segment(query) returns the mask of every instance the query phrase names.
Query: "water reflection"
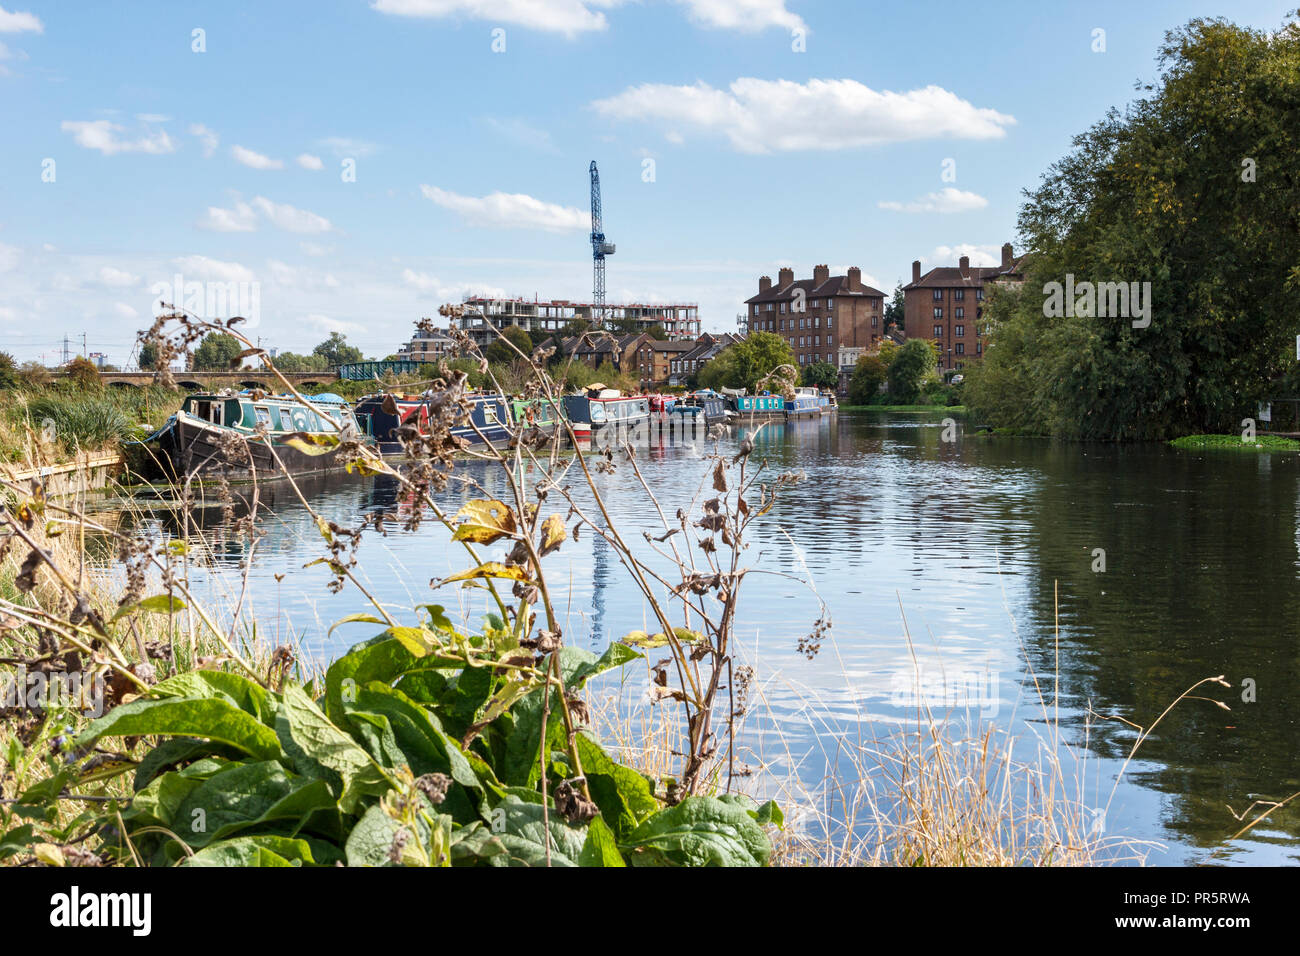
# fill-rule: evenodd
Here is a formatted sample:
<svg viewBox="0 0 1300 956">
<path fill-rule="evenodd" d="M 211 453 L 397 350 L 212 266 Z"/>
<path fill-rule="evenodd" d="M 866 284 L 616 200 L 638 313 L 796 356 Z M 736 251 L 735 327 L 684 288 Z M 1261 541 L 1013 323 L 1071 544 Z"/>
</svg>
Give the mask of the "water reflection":
<svg viewBox="0 0 1300 956">
<path fill-rule="evenodd" d="M 1033 675 L 1051 698 L 1059 672 L 1060 718 L 1068 739 L 1082 746 L 1089 710 L 1145 724 L 1202 677 L 1225 674 L 1233 687 L 1202 692 L 1231 706 L 1230 713 L 1206 701 L 1184 702 L 1159 725 L 1111 805 L 1107 830 L 1172 844 L 1151 862 L 1201 860 L 1238 826 L 1228 809 L 1300 791 L 1294 755 L 1299 719 L 1300 658 L 1295 649 L 1300 553 L 1300 456 L 1191 455 L 1161 446 L 1097 446 L 960 434 L 955 442 L 942 441 L 939 418 L 840 413 L 838 419 L 746 426 L 722 443 L 727 450 L 748 436 L 767 475 L 800 470 L 806 475 L 752 531 L 748 563 L 810 580 L 834 619 L 833 642 L 809 662 L 795 648 L 818 613 L 806 590 L 785 576 L 749 578 L 735 633 L 758 670 L 766 706 L 747 724 L 747 743 L 777 771 L 797 772 L 814 783 L 844 765 L 837 742 L 872 739 L 875 728 L 902 726 L 916 714 L 899 681 L 920 666 L 943 697 L 954 686 L 978 688 L 979 707 L 1016 726 L 1032 751 L 1042 724 Z M 312 518 L 288 486 L 277 483 L 259 491 L 268 536 L 258 543 L 251 570 L 254 607 L 309 651 L 325 657 L 370 634 L 351 624 L 327 638 L 328 623 L 358 609 L 356 593 L 328 594 L 323 568 L 300 569 L 323 551 Z M 650 618 L 642 598 L 599 536 L 588 532 L 547 559 L 563 629 L 594 648 Z M 485 612 L 479 591 L 429 593 L 428 582 L 464 568 L 465 555 L 433 521 L 410 533 L 392 524 L 387 538 L 368 537 L 361 547 L 359 573 L 367 587 L 396 612 L 435 599 L 472 616 Z M 300 489 L 325 518 L 351 527 L 368 512 L 407 514 L 412 506 L 392 479 L 302 479 Z M 658 439 L 637 456 L 640 468 L 669 516 L 696 499 L 706 475 L 699 443 Z M 595 478 L 627 541 L 662 531 L 657 514 L 626 462 Z M 1093 718 L 1086 735 L 1092 807 L 1106 804 L 1112 776 L 1134 740 L 1132 727 Z M 1291 862 L 1298 854 L 1300 819 L 1288 808 L 1240 842 L 1230 857 L 1253 862 Z M 247 543 L 233 536 L 219 506 L 210 505 L 195 516 L 214 549 L 208 580 L 220 589 L 247 556 Z M 496 497 L 508 491 L 497 469 L 471 460 L 457 469 Z M 181 529 L 175 513 L 155 506 L 144 514 L 173 535 Z M 468 493 L 454 485 L 441 496 L 452 510 Z M 1254 681 L 1256 702 L 1241 700 L 1246 680 Z M 247 492 L 237 492 L 236 517 L 248 509 Z M 584 511 L 596 514 L 589 492 L 577 494 Z M 914 641 L 916 662 L 904 639 L 904 619 Z M 1093 571 L 1098 550 L 1104 551 L 1105 571 Z"/>
</svg>

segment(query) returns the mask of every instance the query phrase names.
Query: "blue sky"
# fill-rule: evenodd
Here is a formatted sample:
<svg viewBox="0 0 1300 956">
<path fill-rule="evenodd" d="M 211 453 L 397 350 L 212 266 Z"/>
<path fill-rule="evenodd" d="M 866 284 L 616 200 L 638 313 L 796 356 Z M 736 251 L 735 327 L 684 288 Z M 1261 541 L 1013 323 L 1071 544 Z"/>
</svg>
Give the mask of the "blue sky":
<svg viewBox="0 0 1300 956">
<path fill-rule="evenodd" d="M 1275 29 L 1291 5 L 1283 2 L 965 3 L 856 3 L 831 0 L 368 0 L 118 4 L 0 0 L 0 348 L 22 359 L 56 360 L 64 334 L 122 365 L 156 305 L 158 283 L 256 282 L 258 334 L 271 347 L 304 351 L 336 329 L 374 356 L 394 352 L 418 318 L 467 293 L 588 300 L 591 292 L 587 166 L 594 157 L 601 169 L 606 233 L 619 249 L 607 266 L 610 301 L 698 301 L 705 329 L 729 329 L 760 275 L 790 264 L 801 277 L 822 261 L 838 272 L 853 264 L 886 292 L 909 273 L 912 259 L 949 264 L 965 250 L 979 263 L 1013 235 L 1019 197 L 1082 131 L 1155 74 L 1155 52 L 1164 31 L 1197 16 L 1226 15 L 1238 23 Z"/>
</svg>

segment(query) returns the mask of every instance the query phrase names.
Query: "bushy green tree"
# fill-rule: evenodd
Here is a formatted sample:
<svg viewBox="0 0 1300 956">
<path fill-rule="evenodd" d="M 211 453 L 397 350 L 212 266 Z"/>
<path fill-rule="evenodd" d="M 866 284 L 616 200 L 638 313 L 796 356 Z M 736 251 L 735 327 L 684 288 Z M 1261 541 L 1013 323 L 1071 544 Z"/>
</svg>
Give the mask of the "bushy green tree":
<svg viewBox="0 0 1300 956">
<path fill-rule="evenodd" d="M 332 332 L 327 339 L 316 346 L 313 350 L 313 354 L 324 358 L 328 366 L 332 367 L 364 361 L 364 356 L 360 349 L 347 344 L 346 337 L 337 332 Z"/>
<path fill-rule="evenodd" d="M 865 353 L 859 357 L 849 381 L 848 390 L 849 403 L 853 405 L 866 405 L 878 402 L 880 395 L 880 387 L 885 384 L 888 368 L 877 353 Z"/>
<path fill-rule="evenodd" d="M 203 337 L 193 354 L 193 368 L 197 371 L 224 371 L 229 370 L 230 364 L 243 349 L 242 344 L 232 335 L 222 332 L 211 332 Z"/>
<path fill-rule="evenodd" d="M 1054 165 L 1020 211 L 1019 228 L 1032 250 L 1022 289 L 995 291 L 985 309 L 991 342 L 965 383 L 966 403 L 990 423 L 1079 438 L 1154 439 L 1182 433 L 1227 431 L 1254 414 L 1257 401 L 1273 393 L 1273 382 L 1294 363 L 1295 303 L 1300 281 L 1299 178 L 1291 173 L 1300 145 L 1295 103 L 1300 102 L 1300 26 L 1294 18 L 1276 32 L 1241 28 L 1222 20 L 1197 19 L 1168 34 L 1159 53 L 1160 78 L 1121 114 L 1115 110 L 1074 141 L 1074 150 Z M 1087 294 L 1083 283 L 1125 283 L 1130 296 L 1127 314 L 1119 315 L 1117 288 L 1106 294 L 1108 318 Z M 1076 293 L 1066 316 L 1064 293 L 1068 275 Z M 1143 301 L 1139 311 L 1130 298 L 1135 287 Z"/>
<path fill-rule="evenodd" d="M 329 370 L 329 363 L 325 357 L 314 353 L 305 355 L 291 352 L 281 352 L 273 360 L 276 367 L 285 372 L 323 372 Z"/>
<path fill-rule="evenodd" d="M 934 371 L 936 362 L 934 347 L 925 339 L 908 339 L 897 351 L 888 367 L 887 374 L 888 389 L 891 401 L 897 404 L 914 404 L 917 400 L 926 377 Z"/>
<path fill-rule="evenodd" d="M 828 389 L 833 389 L 837 386 L 839 378 L 839 371 L 833 364 L 825 362 L 818 362 L 804 367 L 802 375 L 802 382 L 804 386 Z"/>
<path fill-rule="evenodd" d="M 15 387 L 18 382 L 18 371 L 16 363 L 12 355 L 6 352 L 0 352 L 0 389 L 9 389 Z"/>
<path fill-rule="evenodd" d="M 518 359 L 517 353 L 504 342 L 499 339 L 494 339 L 484 350 L 484 356 L 492 363 L 509 364 Z M 521 352 L 526 356 L 531 354 L 533 347 L 532 339 L 527 331 L 514 325 L 502 330 L 502 336 L 507 339 Z"/>
<path fill-rule="evenodd" d="M 905 299 L 903 285 L 900 281 L 896 286 L 891 298 L 886 302 L 884 310 L 884 328 L 886 332 L 895 328 L 900 330 L 904 328 L 905 309 L 904 305 Z"/>
<path fill-rule="evenodd" d="M 784 365 L 795 368 L 796 359 L 785 338 L 769 332 L 755 331 L 740 341 L 722 350 L 700 370 L 698 378 L 701 387 L 716 389 L 724 387 L 754 389 L 759 381 L 766 377 L 778 367 Z"/>
</svg>

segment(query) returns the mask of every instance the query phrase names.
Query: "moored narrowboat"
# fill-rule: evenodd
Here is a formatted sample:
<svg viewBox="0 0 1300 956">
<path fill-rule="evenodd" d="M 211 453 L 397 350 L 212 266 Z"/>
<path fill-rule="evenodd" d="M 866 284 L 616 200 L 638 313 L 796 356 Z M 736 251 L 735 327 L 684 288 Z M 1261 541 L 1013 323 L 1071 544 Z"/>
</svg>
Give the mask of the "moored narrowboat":
<svg viewBox="0 0 1300 956">
<path fill-rule="evenodd" d="M 799 418 L 814 417 L 820 417 L 822 413 L 822 408 L 820 395 L 817 389 L 800 387 L 795 389 L 794 397 L 785 399 L 785 412 L 787 420 Z"/>
<path fill-rule="evenodd" d="M 750 395 L 737 391 L 731 390 L 726 392 L 727 405 L 736 414 L 737 418 L 744 420 L 785 419 L 785 401 L 783 397 L 766 392 L 755 395 Z"/>
<path fill-rule="evenodd" d="M 342 439 L 362 437 L 352 411 L 341 397 L 329 393 L 310 397 L 309 404 L 289 395 L 269 396 L 255 390 L 232 394 L 199 393 L 187 396 L 178 411 L 155 433 L 132 450 L 133 465 L 145 476 L 161 475 L 177 481 L 199 474 L 241 479 L 274 478 L 284 469 L 292 474 L 311 474 L 343 467 L 338 443 Z"/>
<path fill-rule="evenodd" d="M 586 394 L 565 396 L 564 410 L 578 438 L 593 437 L 603 432 L 626 430 L 650 424 L 650 399 L 645 396 L 623 396 L 617 389 L 590 389 Z"/>
<path fill-rule="evenodd" d="M 673 415 L 681 415 L 683 422 L 689 420 L 702 421 L 707 428 L 717 424 L 724 424 L 732 417 L 726 406 L 723 396 L 710 390 L 703 390 L 689 394 L 675 404 L 669 413 Z"/>
<path fill-rule="evenodd" d="M 381 455 L 390 456 L 403 454 L 405 447 L 400 431 L 405 426 L 414 426 L 419 436 L 428 436 L 431 396 L 427 393 L 419 396 L 402 396 L 387 394 L 368 396 L 358 401 L 355 411 L 358 425 L 362 433 L 373 441 Z M 465 420 L 451 428 L 451 433 L 469 447 L 487 445 L 504 448 L 510 437 L 510 419 L 507 401 L 501 395 L 466 395 L 470 408 Z"/>
</svg>

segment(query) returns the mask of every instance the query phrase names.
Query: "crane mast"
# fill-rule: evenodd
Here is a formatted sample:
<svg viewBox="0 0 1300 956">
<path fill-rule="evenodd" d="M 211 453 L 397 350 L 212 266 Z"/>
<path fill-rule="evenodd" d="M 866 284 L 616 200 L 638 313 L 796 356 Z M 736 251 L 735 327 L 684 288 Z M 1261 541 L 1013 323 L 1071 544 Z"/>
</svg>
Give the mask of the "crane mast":
<svg viewBox="0 0 1300 956">
<path fill-rule="evenodd" d="M 605 256 L 615 254 L 615 244 L 606 242 L 603 230 L 599 175 L 596 161 L 592 160 L 589 168 L 591 192 L 591 227 L 590 240 L 593 256 L 593 318 L 597 324 L 603 324 L 605 317 Z"/>
</svg>

